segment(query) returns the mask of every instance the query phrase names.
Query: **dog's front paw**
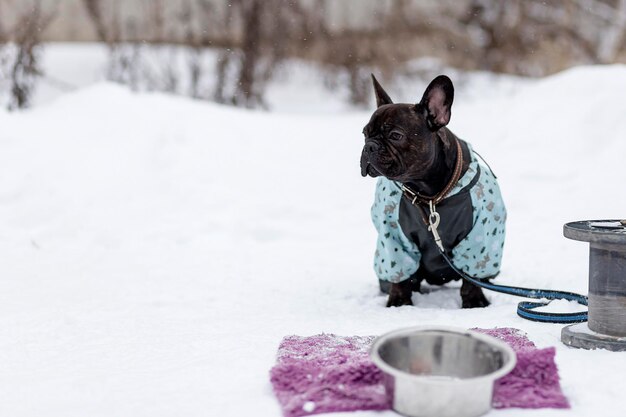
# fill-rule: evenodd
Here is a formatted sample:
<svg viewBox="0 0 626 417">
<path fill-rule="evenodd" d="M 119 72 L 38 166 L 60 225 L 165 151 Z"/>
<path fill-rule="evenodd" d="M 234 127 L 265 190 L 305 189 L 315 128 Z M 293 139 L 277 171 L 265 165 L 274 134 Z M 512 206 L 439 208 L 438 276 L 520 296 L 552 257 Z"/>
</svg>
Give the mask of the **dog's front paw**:
<svg viewBox="0 0 626 417">
<path fill-rule="evenodd" d="M 462 308 L 480 308 L 487 307 L 491 304 L 490 303 L 484 295 L 485 294 L 481 294 L 480 296 L 470 298 L 462 300 Z"/>
<path fill-rule="evenodd" d="M 406 305 L 413 305 L 411 297 L 412 293 L 412 288 L 411 284 L 407 281 L 399 283 L 394 283 L 390 285 L 389 295 L 386 307 L 398 307 Z"/>
<path fill-rule="evenodd" d="M 485 296 L 481 288 L 470 283 L 466 281 L 464 281 L 461 288 L 462 308 L 481 308 L 486 307 L 490 305 L 490 303 Z"/>
</svg>

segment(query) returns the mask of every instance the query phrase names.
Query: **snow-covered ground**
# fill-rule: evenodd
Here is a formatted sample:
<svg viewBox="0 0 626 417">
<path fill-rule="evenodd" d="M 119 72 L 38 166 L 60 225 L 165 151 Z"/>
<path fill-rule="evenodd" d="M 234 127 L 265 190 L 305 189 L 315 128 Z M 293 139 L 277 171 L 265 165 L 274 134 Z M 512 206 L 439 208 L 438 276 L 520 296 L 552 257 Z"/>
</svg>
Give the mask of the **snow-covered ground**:
<svg viewBox="0 0 626 417">
<path fill-rule="evenodd" d="M 516 298 L 488 293 L 493 305 L 485 309 L 461 310 L 457 284 L 414 296 L 415 307 L 385 308 L 371 265 L 376 238 L 369 217 L 375 180 L 360 177 L 361 130 L 370 112 L 341 111 L 294 114 L 245 111 L 161 94 L 133 94 L 123 87 L 102 82 L 50 98 L 27 112 L 0 114 L 0 417 L 184 416 L 280 416 L 268 379 L 280 338 L 290 334 L 372 335 L 408 325 L 441 324 L 468 327 L 510 326 L 522 329 L 541 347 L 556 346 L 563 388 L 572 405 L 572 410 L 492 410 L 492 416 L 623 416 L 626 404 L 623 388 L 626 361 L 623 353 L 574 350 L 559 343 L 561 326 L 524 321 L 515 315 Z M 485 75 L 467 76 L 467 89 L 458 90 L 450 128 L 484 156 L 498 175 L 509 213 L 507 240 L 500 283 L 587 292 L 587 245 L 562 238 L 562 224 L 579 219 L 625 217 L 624 166 L 626 127 L 626 66 L 577 68 L 539 81 L 489 82 Z M 314 106 L 340 108 L 329 93 Z M 91 61 L 82 65 L 75 57 L 76 73 L 98 67 Z M 358 412 L 354 416 L 390 416 L 394 413 Z M 404 92 L 406 98 L 421 98 L 422 90 Z"/>
</svg>

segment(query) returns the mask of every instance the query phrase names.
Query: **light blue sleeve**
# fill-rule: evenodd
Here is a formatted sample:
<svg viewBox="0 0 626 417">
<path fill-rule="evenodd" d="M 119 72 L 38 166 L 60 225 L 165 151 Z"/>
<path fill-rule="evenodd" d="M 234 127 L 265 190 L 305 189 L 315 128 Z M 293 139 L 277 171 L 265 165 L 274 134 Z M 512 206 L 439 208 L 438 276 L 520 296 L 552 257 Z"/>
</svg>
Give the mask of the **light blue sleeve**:
<svg viewBox="0 0 626 417">
<path fill-rule="evenodd" d="M 396 283 L 404 281 L 417 271 L 421 257 L 416 245 L 407 238 L 402 231 L 399 222 L 399 211 L 402 192 L 389 180 L 383 177 L 379 177 L 376 188 L 375 199 L 371 212 L 373 222 L 378 232 L 377 244 L 374 261 L 374 267 L 376 274 L 380 280 Z"/>
<path fill-rule="evenodd" d="M 473 227 L 470 232 L 452 251 L 454 265 L 471 276 L 478 278 L 489 278 L 494 277 L 499 273 L 501 266 L 505 234 L 506 209 L 496 180 L 489 169 L 481 165 L 481 172 L 479 180 L 470 190 L 473 207 Z"/>
</svg>

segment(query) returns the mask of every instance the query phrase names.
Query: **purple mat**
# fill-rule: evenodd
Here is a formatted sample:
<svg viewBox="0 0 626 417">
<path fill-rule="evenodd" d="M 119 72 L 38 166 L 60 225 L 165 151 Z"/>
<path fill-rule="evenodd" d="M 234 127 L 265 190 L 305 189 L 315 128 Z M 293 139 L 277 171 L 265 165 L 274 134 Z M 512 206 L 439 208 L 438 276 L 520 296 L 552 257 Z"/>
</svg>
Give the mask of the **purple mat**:
<svg viewBox="0 0 626 417">
<path fill-rule="evenodd" d="M 346 337 L 329 334 L 322 334 L 308 337 L 292 336 L 285 337 L 279 346 L 277 362 L 270 374 L 274 391 L 286 417 L 294 417 L 331 412 L 365 410 L 385 410 L 390 409 L 382 382 L 382 374 L 370 360 L 368 351 L 374 336 L 358 336 Z M 473 329 L 502 340 L 510 345 L 517 354 L 517 364 L 511 373 L 497 381 L 494 388 L 493 408 L 569 408 L 568 402 L 560 388 L 558 372 L 554 360 L 555 348 L 538 349 L 521 331 L 511 328 L 491 329 Z"/>
</svg>

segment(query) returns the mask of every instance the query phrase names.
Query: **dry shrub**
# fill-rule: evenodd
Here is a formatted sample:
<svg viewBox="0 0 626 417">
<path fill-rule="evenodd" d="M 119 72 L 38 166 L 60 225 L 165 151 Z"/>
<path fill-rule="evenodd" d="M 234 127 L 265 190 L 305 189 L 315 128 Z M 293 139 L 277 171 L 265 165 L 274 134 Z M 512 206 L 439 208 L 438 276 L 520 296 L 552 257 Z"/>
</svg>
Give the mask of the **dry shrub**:
<svg viewBox="0 0 626 417">
<path fill-rule="evenodd" d="M 55 9 L 48 11 L 43 11 L 40 0 L 35 0 L 20 4 L 15 21 L 10 27 L 0 27 L 0 88 L 8 93 L 7 109 L 12 110 L 25 108 L 30 105 L 37 81 L 43 74 L 40 64 L 40 59 L 42 51 L 41 33 L 50 23 L 54 19 Z M 14 3 L 12 7 L 18 7 Z"/>
</svg>

